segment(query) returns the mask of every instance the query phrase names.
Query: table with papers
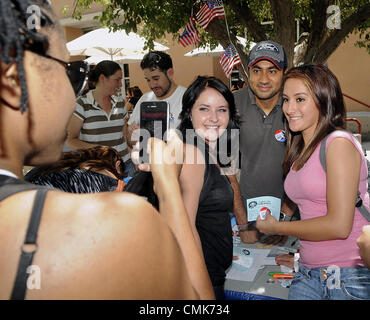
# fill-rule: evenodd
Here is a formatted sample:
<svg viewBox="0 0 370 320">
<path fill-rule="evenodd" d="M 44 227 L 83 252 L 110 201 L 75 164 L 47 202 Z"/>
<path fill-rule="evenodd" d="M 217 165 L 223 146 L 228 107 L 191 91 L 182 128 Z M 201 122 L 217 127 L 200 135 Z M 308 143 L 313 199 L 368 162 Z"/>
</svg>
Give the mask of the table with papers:
<svg viewBox="0 0 370 320">
<path fill-rule="evenodd" d="M 283 246 L 279 245 L 272 246 L 263 244 L 259 242 L 254 244 L 248 244 L 240 242 L 240 237 L 234 237 L 234 256 L 238 256 L 238 260 L 234 260 L 231 266 L 226 273 L 225 290 L 226 298 L 237 299 L 242 299 L 246 298 L 251 300 L 256 299 L 288 299 L 290 280 L 284 280 L 272 279 L 268 272 L 285 272 L 289 268 L 276 265 L 275 260 L 275 256 L 279 254 L 286 254 L 290 252 L 295 252 L 299 247 L 299 242 L 293 237 L 289 237 Z"/>
</svg>

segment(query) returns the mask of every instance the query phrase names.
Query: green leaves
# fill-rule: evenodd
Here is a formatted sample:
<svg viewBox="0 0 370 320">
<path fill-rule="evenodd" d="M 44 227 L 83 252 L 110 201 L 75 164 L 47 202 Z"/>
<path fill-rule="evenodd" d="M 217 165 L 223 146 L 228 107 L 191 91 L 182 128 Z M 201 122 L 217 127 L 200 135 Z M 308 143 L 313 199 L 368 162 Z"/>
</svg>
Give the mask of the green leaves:
<svg viewBox="0 0 370 320">
<path fill-rule="evenodd" d="M 75 8 L 64 8 L 65 12 L 73 9 L 73 17 L 79 20 L 83 11 L 93 3 L 104 4 L 104 9 L 99 18 L 100 23 L 115 30 L 123 29 L 128 32 L 132 31 L 146 37 L 148 49 L 153 47 L 153 41 L 162 39 L 167 33 L 172 34 L 175 40 L 181 34 L 191 15 L 195 15 L 203 3 L 195 0 L 184 1 L 176 0 L 78 0 Z M 248 41 L 255 41 L 252 35 L 261 34 L 261 30 L 266 37 L 272 39 L 276 37 L 282 39 L 284 35 L 275 34 L 279 28 L 274 23 L 264 24 L 273 20 L 273 15 L 271 9 L 271 1 L 284 1 L 282 0 L 223 0 L 229 29 L 232 34 L 244 37 L 247 36 Z M 331 5 L 337 5 L 340 10 L 340 17 L 342 22 L 349 17 L 356 19 L 355 13 L 361 8 L 369 6 L 368 0 L 283 0 L 293 5 L 295 17 L 299 22 L 300 34 L 306 31 L 309 35 L 314 27 L 312 22 L 314 18 L 320 15 L 329 18 L 331 14 L 326 12 L 327 6 L 323 5 L 324 1 Z M 337 32 L 338 36 L 342 42 L 351 31 L 359 31 L 361 40 L 357 45 L 366 48 L 370 52 L 369 28 L 370 8 L 361 17 L 358 21 L 353 21 L 351 26 L 345 35 Z M 210 42 L 212 48 L 218 45 L 219 41 L 211 32 L 205 31 L 198 26 L 198 31 L 201 38 L 200 46 Z M 239 11 L 247 9 L 256 24 L 249 24 L 249 29 L 242 21 L 240 13 L 234 9 L 239 7 Z M 322 44 L 335 30 L 323 26 L 324 30 L 321 41 L 316 40 L 314 45 Z M 263 23 L 263 29 L 259 28 L 257 33 L 251 26 L 260 26 Z M 287 13 L 282 10 L 278 14 L 283 17 Z M 219 21 L 224 23 L 223 18 Z"/>
</svg>

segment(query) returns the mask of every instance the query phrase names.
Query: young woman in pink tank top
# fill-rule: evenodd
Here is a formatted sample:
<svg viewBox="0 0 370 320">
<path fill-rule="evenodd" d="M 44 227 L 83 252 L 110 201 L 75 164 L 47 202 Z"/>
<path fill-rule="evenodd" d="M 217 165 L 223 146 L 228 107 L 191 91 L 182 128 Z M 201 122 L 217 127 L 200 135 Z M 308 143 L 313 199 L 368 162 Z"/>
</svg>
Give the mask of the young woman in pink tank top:
<svg viewBox="0 0 370 320">
<path fill-rule="evenodd" d="M 283 91 L 283 109 L 289 128 L 287 128 L 287 150 L 284 158 L 283 167 L 286 178 L 284 187 L 287 195 L 299 208 L 302 220 L 290 222 L 284 221 L 278 222 L 270 214 L 263 220 L 258 218 L 257 227 L 262 233 L 271 234 L 291 235 L 299 238 L 301 245 L 300 252 L 299 271 L 295 274 L 290 290 L 289 299 L 307 299 L 312 300 L 335 299 L 370 299 L 370 270 L 364 266 L 356 240 L 361 234 L 362 227 L 368 223 L 356 207 L 357 192 L 360 191 L 364 205 L 369 209 L 369 195 L 367 191 L 367 167 L 365 158 L 360 145 L 350 132 L 345 131 L 345 121 L 346 113 L 341 89 L 337 78 L 327 67 L 317 64 L 311 64 L 290 69 L 285 75 Z M 319 151 L 322 140 L 329 134 L 326 144 L 326 173 L 319 160 Z"/>
</svg>

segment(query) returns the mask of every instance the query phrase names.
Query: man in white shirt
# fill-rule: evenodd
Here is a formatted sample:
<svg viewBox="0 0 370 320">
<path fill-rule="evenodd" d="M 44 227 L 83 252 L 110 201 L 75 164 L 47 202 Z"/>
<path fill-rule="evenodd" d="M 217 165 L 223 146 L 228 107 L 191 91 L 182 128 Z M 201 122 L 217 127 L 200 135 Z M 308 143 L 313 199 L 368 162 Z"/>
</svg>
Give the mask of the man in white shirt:
<svg viewBox="0 0 370 320">
<path fill-rule="evenodd" d="M 173 65 L 171 57 L 167 53 L 160 51 L 152 51 L 145 55 L 142 60 L 140 65 L 149 86 L 152 91 L 145 93 L 137 102 L 129 120 L 126 140 L 131 146 L 136 139 L 131 136 L 134 130 L 139 128 L 140 116 L 140 106 L 141 102 L 146 101 L 160 100 L 167 101 L 169 105 L 169 111 L 170 117 L 169 128 L 176 128 L 180 122 L 179 117 L 182 107 L 182 97 L 187 88 L 176 84 L 173 79 L 174 73 Z"/>
</svg>

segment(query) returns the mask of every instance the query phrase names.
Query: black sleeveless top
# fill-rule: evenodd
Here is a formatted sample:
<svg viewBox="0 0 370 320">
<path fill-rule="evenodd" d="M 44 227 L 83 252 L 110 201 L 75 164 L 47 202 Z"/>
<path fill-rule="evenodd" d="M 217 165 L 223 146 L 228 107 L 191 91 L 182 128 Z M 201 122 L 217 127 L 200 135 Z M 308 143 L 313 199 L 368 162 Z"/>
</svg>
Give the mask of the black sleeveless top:
<svg viewBox="0 0 370 320">
<path fill-rule="evenodd" d="M 233 211 L 233 190 L 227 177 L 221 174 L 220 170 L 216 164 L 210 163 L 207 149 L 204 155 L 206 164 L 204 178 L 204 183 L 200 195 L 198 209 L 196 217 L 196 226 L 201 242 L 206 265 L 213 286 L 219 286 L 224 284 L 226 274 L 225 271 L 232 264 L 233 249 L 232 232 L 229 212 Z"/>
</svg>

